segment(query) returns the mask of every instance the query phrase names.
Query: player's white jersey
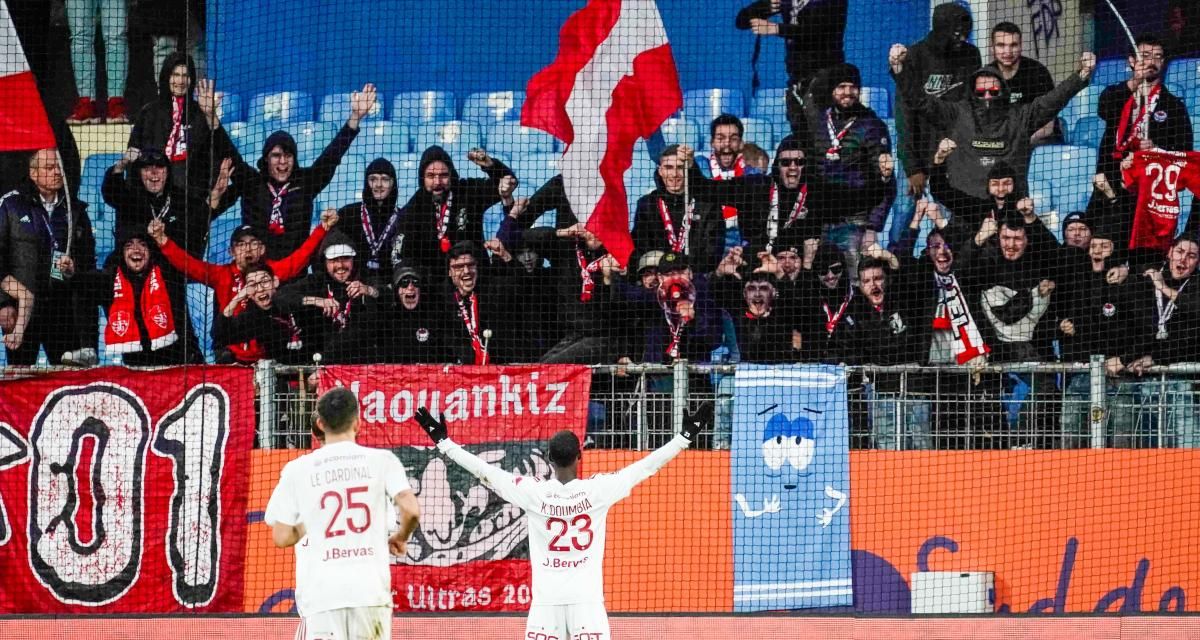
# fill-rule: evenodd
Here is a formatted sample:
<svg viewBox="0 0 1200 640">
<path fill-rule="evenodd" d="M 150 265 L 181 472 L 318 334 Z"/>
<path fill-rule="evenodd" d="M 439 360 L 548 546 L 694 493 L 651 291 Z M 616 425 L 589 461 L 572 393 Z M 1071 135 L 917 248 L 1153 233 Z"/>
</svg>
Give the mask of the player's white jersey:
<svg viewBox="0 0 1200 640">
<path fill-rule="evenodd" d="M 530 556 L 532 567 L 532 605 L 552 605 L 603 602 L 603 560 L 606 536 L 606 522 L 609 508 L 630 493 L 634 486 L 649 477 L 689 445 L 689 441 L 677 435 L 672 441 L 641 460 L 615 473 L 599 474 L 587 479 L 577 479 L 564 484 L 553 478 L 547 480 L 515 475 L 489 464 L 447 439 L 438 444 L 438 448 L 453 460 L 481 479 L 502 498 L 524 509 L 528 520 Z"/>
<path fill-rule="evenodd" d="M 307 535 L 296 547 L 296 605 L 301 616 L 339 608 L 391 605 L 391 579 L 389 566 L 388 529 L 395 517 L 391 502 L 394 496 L 410 488 L 404 467 L 392 452 L 364 447 L 349 441 L 326 445 L 287 464 L 267 505 L 265 519 L 268 524 L 303 524 Z"/>
</svg>

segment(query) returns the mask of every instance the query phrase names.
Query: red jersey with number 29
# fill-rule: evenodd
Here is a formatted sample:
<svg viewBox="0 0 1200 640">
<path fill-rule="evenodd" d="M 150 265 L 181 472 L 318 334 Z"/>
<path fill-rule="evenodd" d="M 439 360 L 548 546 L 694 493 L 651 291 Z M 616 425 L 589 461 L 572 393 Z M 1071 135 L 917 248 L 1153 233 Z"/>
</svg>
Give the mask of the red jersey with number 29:
<svg viewBox="0 0 1200 640">
<path fill-rule="evenodd" d="M 296 603 L 298 612 L 304 616 L 334 609 L 392 605 L 388 529 L 396 517 L 392 500 L 398 494 L 411 488 L 403 465 L 391 451 L 364 447 L 348 440 L 323 446 L 288 463 L 281 472 L 280 480 L 269 500 L 264 517 L 267 524 L 304 525 L 307 536 L 294 548 L 296 555 Z"/>
<path fill-rule="evenodd" d="M 564 484 L 553 478 L 547 479 L 514 475 L 479 458 L 447 438 L 438 444 L 439 450 L 480 479 L 503 499 L 523 509 L 527 517 L 532 578 L 532 605 L 561 605 L 603 602 L 603 559 L 606 537 L 606 518 L 611 506 L 628 495 L 637 484 L 648 478 L 689 445 L 688 440 L 677 435 L 673 440 L 637 462 L 615 473 L 599 474 L 587 479 L 576 479 Z"/>
<path fill-rule="evenodd" d="M 1166 252 L 1175 234 L 1181 207 L 1179 197 L 1180 189 L 1187 189 L 1194 193 L 1200 193 L 1200 153 L 1194 152 L 1156 150 L 1138 152 L 1134 154 L 1132 167 L 1121 172 L 1126 187 L 1136 192 L 1137 198 L 1129 249 L 1148 248 Z"/>
</svg>

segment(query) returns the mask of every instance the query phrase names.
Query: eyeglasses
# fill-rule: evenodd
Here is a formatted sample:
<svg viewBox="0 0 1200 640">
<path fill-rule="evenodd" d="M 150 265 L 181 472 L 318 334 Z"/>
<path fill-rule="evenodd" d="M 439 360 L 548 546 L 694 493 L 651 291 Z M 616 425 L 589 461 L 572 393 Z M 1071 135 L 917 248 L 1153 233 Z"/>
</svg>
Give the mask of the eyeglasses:
<svg viewBox="0 0 1200 640">
<path fill-rule="evenodd" d="M 448 266 L 451 271 L 464 271 L 471 270 L 476 268 L 476 262 L 472 261 L 458 264 L 452 264 Z"/>
<path fill-rule="evenodd" d="M 403 277 L 397 283 L 399 288 L 407 288 L 411 286 L 420 287 L 419 279 L 412 277 Z"/>
<path fill-rule="evenodd" d="M 805 166 L 806 162 L 804 158 L 784 158 L 782 157 L 777 160 L 780 167 L 787 167 L 796 166 L 801 167 Z"/>
<path fill-rule="evenodd" d="M 824 273 L 839 276 L 843 273 L 844 269 L 843 265 L 839 263 L 834 263 L 836 264 L 829 265 Z"/>
<path fill-rule="evenodd" d="M 258 248 L 264 246 L 264 244 L 262 241 L 255 239 L 249 240 L 243 240 L 235 243 L 233 247 L 240 248 Z"/>
<path fill-rule="evenodd" d="M 975 88 L 975 94 L 980 97 L 990 96 L 992 97 L 996 97 L 1000 95 L 1001 91 L 999 88 Z"/>
</svg>

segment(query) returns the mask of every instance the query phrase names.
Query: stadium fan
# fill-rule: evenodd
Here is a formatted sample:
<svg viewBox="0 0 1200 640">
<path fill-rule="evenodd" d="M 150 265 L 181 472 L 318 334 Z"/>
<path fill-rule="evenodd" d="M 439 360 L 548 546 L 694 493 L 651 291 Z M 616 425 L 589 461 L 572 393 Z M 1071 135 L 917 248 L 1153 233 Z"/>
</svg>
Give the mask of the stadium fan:
<svg viewBox="0 0 1200 640">
<path fill-rule="evenodd" d="M 214 323 L 214 342 L 223 345 L 246 343 L 256 340 L 261 348 L 262 357 L 283 364 L 301 365 L 311 362 L 312 349 L 304 339 L 304 331 L 296 319 L 295 308 L 286 306 L 277 296 L 280 284 L 274 270 L 264 262 L 257 262 L 248 266 L 242 275 L 243 285 L 221 311 L 224 320 Z"/>
<path fill-rule="evenodd" d="M 145 147 L 139 152 L 129 148 L 105 174 L 101 187 L 103 201 L 116 211 L 115 237 L 124 237 L 143 232 L 151 219 L 160 219 L 164 222 L 166 235 L 193 257 L 203 258 L 207 245 L 211 222 L 216 216 L 215 210 L 210 206 L 212 194 L 207 187 L 202 188 L 198 185 L 179 185 L 172 178 L 172 171 L 183 170 L 183 162 L 177 168 L 160 149 Z M 225 179 L 229 177 L 233 163 L 227 158 L 220 167 Z"/>
<path fill-rule="evenodd" d="M 391 283 L 394 264 L 400 260 L 401 243 L 400 224 L 404 213 L 397 205 L 396 173 L 393 164 L 384 157 L 373 159 L 365 170 L 360 201 L 345 205 L 339 209 L 339 221 L 334 230 L 347 236 L 356 254 L 356 271 L 365 278 L 383 284 Z M 325 265 L 314 263 L 314 270 L 320 271 Z"/>
<path fill-rule="evenodd" d="M 838 363 L 849 357 L 852 347 L 848 321 L 846 313 L 855 295 L 851 280 L 847 273 L 844 256 L 836 246 L 822 244 L 816 249 L 811 270 L 804 270 L 796 290 L 797 298 L 795 303 L 796 323 L 805 341 L 804 349 L 807 357 L 814 361 Z"/>
<path fill-rule="evenodd" d="M 1126 270 L 1119 274 L 1111 271 L 1125 262 L 1125 252 L 1114 240 L 1115 224 L 1099 225 L 1092 231 L 1088 248 L 1083 258 L 1084 268 L 1072 271 L 1073 279 L 1065 280 L 1059 293 L 1056 308 L 1058 321 L 1057 334 L 1063 361 L 1087 362 L 1092 354 L 1113 353 L 1124 337 L 1122 328 L 1129 310 L 1124 299 Z M 1086 396 L 1086 387 L 1080 390 Z"/>
<path fill-rule="evenodd" d="M 720 206 L 713 202 L 690 195 L 685 203 L 685 163 L 690 161 L 681 150 L 680 145 L 668 145 L 660 154 L 655 177 L 656 189 L 641 197 L 637 203 L 632 232 L 635 254 L 639 256 L 647 251 L 658 250 L 687 256 L 692 264 L 701 272 L 711 272 L 724 254 L 724 229 Z"/>
<path fill-rule="evenodd" d="M 1054 86 L 1053 78 L 1048 69 L 1040 62 L 1023 54 L 1021 29 L 1013 23 L 1005 21 L 994 26 L 991 32 L 991 50 L 993 58 L 986 68 L 997 70 L 1008 86 L 1010 101 L 1015 104 L 1028 104 L 1053 90 Z M 1055 119 L 1035 132 L 1030 139 L 1033 144 L 1047 143 L 1062 139 L 1060 134 L 1055 134 L 1059 120 Z"/>
<path fill-rule="evenodd" d="M 929 95 L 921 90 L 920 79 L 912 65 L 907 63 L 908 49 L 896 43 L 889 51 L 889 64 L 900 96 L 909 109 L 924 112 L 928 120 L 962 148 L 948 158 L 949 179 L 956 188 L 979 198 L 986 198 L 985 178 L 990 168 L 1002 160 L 1014 169 L 1019 191 L 1027 192 L 1027 174 L 1032 151 L 1030 142 L 1032 134 L 1052 121 L 1072 97 L 1088 85 L 1096 63 L 1095 55 L 1089 52 L 1080 54 L 1078 72 L 1071 74 L 1050 92 L 1027 104 L 1012 103 L 1007 83 L 999 71 L 986 68 L 978 70 L 967 79 L 969 94 L 965 101 L 950 101 Z"/>
<path fill-rule="evenodd" d="M 3 343 L 6 349 L 16 350 L 20 348 L 31 316 L 32 307 L 34 300 L 27 288 L 11 275 L 6 275 L 0 282 L 0 330 L 3 334 Z"/>
<path fill-rule="evenodd" d="M 860 102 L 861 74 L 856 66 L 843 63 L 820 71 L 810 84 L 804 110 L 811 130 L 810 148 L 814 150 L 813 171 L 819 180 L 816 186 L 813 209 L 826 224 L 823 241 L 837 245 L 845 254 L 850 270 L 854 273 L 861 249 L 875 244 L 875 235 L 881 233 L 897 194 L 894 178 L 894 164 L 887 127 L 874 112 Z"/>
<path fill-rule="evenodd" d="M 1193 132 L 1186 105 L 1163 82 L 1163 74 L 1167 61 L 1161 41 L 1154 34 L 1142 34 L 1136 38 L 1134 50 L 1129 53 L 1127 59 L 1132 74 L 1128 80 L 1106 87 L 1100 95 L 1097 115 L 1106 122 L 1097 157 L 1096 173 L 1103 174 L 1104 180 L 1114 186 L 1120 184 L 1120 163 L 1127 155 L 1140 150 L 1157 149 L 1175 151 L 1190 151 L 1193 147 Z"/>
<path fill-rule="evenodd" d="M 301 617 L 298 640 L 391 637 L 392 617 L 391 556 L 405 557 L 408 539 L 417 527 L 420 509 L 403 465 L 391 451 L 366 448 L 355 443 L 360 424 L 358 399 L 348 390 L 340 387 L 329 390 L 316 402 L 316 428 L 325 436 L 321 447 L 288 463 L 280 473 L 280 479 L 267 504 L 263 520 L 272 527 L 272 540 L 278 548 L 296 547 L 296 607 Z M 396 530 L 391 529 L 393 506 L 398 517 Z M 334 503 L 353 507 L 333 509 Z"/>
<path fill-rule="evenodd" d="M 510 208 L 515 203 L 512 195 L 518 183 L 510 168 L 481 149 L 470 149 L 467 159 L 484 171 L 486 178 L 460 178 L 450 156 L 441 146 L 428 147 L 422 154 L 417 171 L 419 187 L 406 203 L 396 243 L 400 245 L 400 264 L 414 268 L 425 275 L 445 272 L 451 248 L 464 241 L 479 243 L 484 242 L 483 217 L 485 212 L 499 202 Z"/>
<path fill-rule="evenodd" d="M 657 265 L 659 284 L 655 289 L 618 284 L 617 296 L 643 308 L 656 310 L 660 320 L 648 323 L 641 362 L 668 364 L 683 358 L 691 362 L 706 362 L 711 360 L 711 353 L 722 343 L 722 330 L 721 313 L 711 296 L 707 274 L 694 274 L 687 256 L 676 252 L 665 252 Z"/>
<path fill-rule="evenodd" d="M 446 350 L 445 328 L 439 323 L 434 311 L 435 303 L 426 292 L 429 288 L 415 269 L 402 267 L 394 271 L 392 286 L 394 297 L 393 304 L 385 312 L 385 318 L 380 327 L 378 337 L 384 354 L 382 359 L 386 362 L 399 364 L 438 363 L 449 361 L 450 357 Z"/>
<path fill-rule="evenodd" d="M 414 414 L 419 425 L 443 454 L 481 480 L 501 498 L 524 509 L 528 523 L 530 559 L 532 570 L 532 598 L 526 628 L 526 637 L 611 639 L 604 599 L 603 566 L 608 510 L 690 445 L 695 444 L 702 422 L 686 415 L 682 429 L 670 442 L 638 461 L 614 473 L 595 475 L 584 480 L 577 476 L 582 454 L 578 437 L 572 431 L 559 431 L 547 442 L 546 457 L 553 473 L 550 478 L 516 476 L 477 457 L 449 438 L 447 426 L 422 407 Z"/>
<path fill-rule="evenodd" d="M 448 283 L 439 298 L 436 324 L 443 333 L 450 361 L 460 364 L 486 365 L 506 362 L 515 347 L 512 343 L 524 338 L 522 329 L 517 323 L 520 301 L 513 300 L 507 289 L 506 275 L 516 267 L 511 256 L 497 240 L 489 244 L 496 249 L 496 256 L 481 268 L 479 246 L 470 241 L 462 241 L 450 248 L 448 254 Z"/>
<path fill-rule="evenodd" d="M 283 287 L 279 292 L 280 301 L 285 307 L 297 310 L 302 326 L 313 329 L 306 332 L 314 349 L 322 354 L 322 362 L 330 364 L 364 364 L 378 359 L 377 334 L 385 300 L 381 300 L 382 289 L 365 280 L 357 267 L 356 253 L 349 238 L 341 232 L 332 231 L 323 239 L 319 253 L 323 260 L 322 268 Z"/>
<path fill-rule="evenodd" d="M 743 147 L 744 126 L 739 117 L 723 112 L 710 123 L 710 141 L 711 149 L 706 162 L 701 164 L 700 168 L 704 175 L 714 180 L 725 180 L 744 175 L 747 167 L 742 151 Z"/>
<path fill-rule="evenodd" d="M 142 108 L 134 119 L 127 145 L 134 158 L 142 151 L 153 148 L 161 151 L 170 162 L 170 184 L 181 192 L 186 191 L 190 183 L 207 190 L 215 177 L 211 175 L 212 137 L 208 119 L 195 97 L 197 82 L 196 68 L 193 59 L 185 53 L 173 52 L 163 61 L 159 77 L 157 97 Z"/>
<path fill-rule="evenodd" d="M 227 203 L 240 196 L 242 203 L 242 224 L 265 231 L 266 257 L 271 260 L 281 260 L 297 251 L 304 242 L 310 231 L 315 199 L 330 183 L 338 166 L 358 133 L 360 121 L 376 103 L 376 91 L 373 84 L 365 84 L 361 91 L 352 93 L 350 99 L 350 116 L 334 138 L 310 167 L 297 167 L 297 146 L 293 137 L 285 131 L 274 131 L 264 142 L 261 157 L 254 168 L 244 161 L 217 118 L 211 83 L 202 83 L 200 105 L 205 110 L 214 131 L 214 144 L 218 157 L 233 158 L 233 184 L 224 197 Z"/>
<path fill-rule="evenodd" d="M 811 80 L 818 70 L 845 61 L 844 40 L 849 0 L 820 0 L 816 2 L 800 0 L 758 0 L 739 11 L 734 24 L 738 29 L 751 31 L 758 36 L 779 36 L 785 42 L 785 64 L 789 85 L 785 94 L 786 115 L 793 135 L 806 136 L 808 123 L 803 113 L 803 97 Z M 777 15 L 781 19 L 778 23 L 771 19 Z"/>
<path fill-rule="evenodd" d="M 736 271 L 718 268 L 717 276 L 713 281 L 714 292 L 719 304 L 726 310 L 733 322 L 740 361 L 754 363 L 772 363 L 795 362 L 803 360 L 801 349 L 803 343 L 799 332 L 794 327 L 794 316 L 785 308 L 780 308 L 777 289 L 772 275 L 764 272 L 753 272 L 742 278 L 735 275 Z"/>
<path fill-rule="evenodd" d="M 180 281 L 170 282 L 160 257 L 150 250 L 154 244 L 144 231 L 130 228 L 117 240 L 116 249 L 103 270 L 76 273 L 75 279 L 81 303 L 105 308 L 107 321 L 104 329 L 105 349 L 110 355 L 121 354 L 125 366 L 159 366 L 203 363 L 203 359 L 187 313 L 185 290 Z"/>
<path fill-rule="evenodd" d="M 974 26 L 970 11 L 958 3 L 950 2 L 937 5 L 933 11 L 930 32 L 911 48 L 910 72 L 915 86 L 920 87 L 925 95 L 951 101 L 961 101 L 972 88 L 964 86 L 972 74 L 983 65 L 979 49 L 967 41 Z M 927 118 L 930 114 L 897 97 L 896 122 L 899 134 L 900 154 L 908 181 L 908 195 L 918 198 L 925 192 L 928 176 L 928 165 L 937 144 L 939 128 Z M 899 220 L 904 225 L 908 220 Z"/>
<path fill-rule="evenodd" d="M 304 271 L 312 254 L 324 239 L 327 231 L 336 223 L 337 215 L 334 210 L 328 210 L 321 215 L 321 222 L 304 243 L 294 253 L 278 261 L 265 256 L 265 244 L 266 232 L 246 225 L 239 226 L 230 235 L 230 251 L 232 262 L 224 264 L 214 264 L 193 257 L 173 242 L 165 233 L 165 224 L 158 218 L 148 224 L 148 231 L 170 264 L 189 278 L 213 289 L 216 308 L 223 310 L 237 294 L 244 284 L 244 273 L 249 266 L 262 262 L 268 264 L 281 281 L 290 280 Z M 224 348 L 217 358 L 218 362 L 252 364 L 265 356 L 264 351 L 256 340 L 240 343 L 221 344 L 215 340 L 216 330 L 214 326 L 214 345 Z M 223 322 L 224 314 L 214 317 L 214 325 Z M 215 188 L 219 191 L 223 186 L 219 183 Z"/>
<path fill-rule="evenodd" d="M 73 124 L 107 122 L 111 124 L 128 123 L 124 97 L 128 62 L 127 23 L 127 0 L 66 0 L 66 13 L 70 36 L 70 51 L 78 98 L 67 122 Z M 102 37 L 107 85 L 107 108 L 102 116 L 97 103 L 95 37 L 98 22 Z"/>
<path fill-rule="evenodd" d="M 4 195 L 0 202 L 0 277 L 11 276 L 28 290 L 34 297 L 27 328 L 19 347 L 8 346 L 7 359 L 9 365 L 26 366 L 35 364 L 40 349 L 44 347 L 50 364 L 89 366 L 97 363 L 96 344 L 97 311 L 76 303 L 77 288 L 71 277 L 78 271 L 92 271 L 96 265 L 95 242 L 85 203 L 68 195 L 55 149 L 44 149 L 31 154 L 28 161 L 28 176 L 17 190 Z"/>
</svg>

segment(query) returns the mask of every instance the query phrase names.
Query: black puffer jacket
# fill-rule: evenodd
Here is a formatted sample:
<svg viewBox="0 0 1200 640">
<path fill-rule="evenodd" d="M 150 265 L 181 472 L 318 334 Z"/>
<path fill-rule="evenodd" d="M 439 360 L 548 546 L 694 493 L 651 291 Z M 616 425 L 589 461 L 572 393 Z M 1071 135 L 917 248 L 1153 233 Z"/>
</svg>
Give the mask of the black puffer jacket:
<svg viewBox="0 0 1200 640">
<path fill-rule="evenodd" d="M 391 283 L 394 264 L 401 258 L 393 249 L 400 230 L 402 211 L 397 207 L 396 174 L 394 166 L 387 159 L 380 157 L 371 162 L 364 173 L 361 200 L 341 207 L 338 212 L 339 218 L 333 229 L 347 235 L 356 251 L 356 268 L 364 279 L 380 285 Z M 369 175 L 386 175 L 393 179 L 393 189 L 382 199 L 375 199 L 369 187 Z M 324 259 L 320 256 L 314 256 L 314 269 Z M 368 240 L 366 225 L 372 230 L 373 242 Z M 364 212 L 368 222 L 363 221 Z M 428 277 L 434 274 L 422 274 Z"/>
</svg>

